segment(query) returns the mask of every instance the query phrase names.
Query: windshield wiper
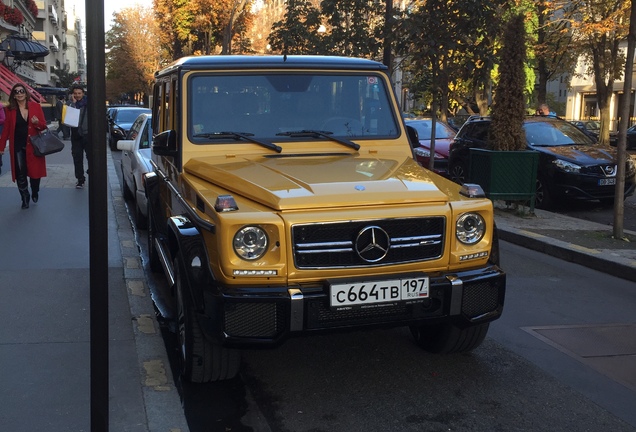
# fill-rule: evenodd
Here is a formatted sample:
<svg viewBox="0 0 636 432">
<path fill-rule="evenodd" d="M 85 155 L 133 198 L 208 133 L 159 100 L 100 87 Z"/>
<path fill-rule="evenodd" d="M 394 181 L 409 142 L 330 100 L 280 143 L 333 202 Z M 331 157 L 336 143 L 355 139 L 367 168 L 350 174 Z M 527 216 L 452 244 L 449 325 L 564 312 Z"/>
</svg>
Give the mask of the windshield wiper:
<svg viewBox="0 0 636 432">
<path fill-rule="evenodd" d="M 277 133 L 276 136 L 302 137 L 321 137 L 329 139 L 359 151 L 360 145 L 348 140 L 339 138 L 332 136 L 333 132 L 317 130 L 300 130 L 298 131 L 292 131 Z"/>
<path fill-rule="evenodd" d="M 223 132 L 203 133 L 195 134 L 194 137 L 201 137 L 211 139 L 224 139 L 233 138 L 236 140 L 243 139 L 250 142 L 260 145 L 264 147 L 275 151 L 281 154 L 282 147 L 269 142 L 262 141 L 252 137 L 255 135 L 251 133 L 242 132 L 224 131 Z"/>
</svg>

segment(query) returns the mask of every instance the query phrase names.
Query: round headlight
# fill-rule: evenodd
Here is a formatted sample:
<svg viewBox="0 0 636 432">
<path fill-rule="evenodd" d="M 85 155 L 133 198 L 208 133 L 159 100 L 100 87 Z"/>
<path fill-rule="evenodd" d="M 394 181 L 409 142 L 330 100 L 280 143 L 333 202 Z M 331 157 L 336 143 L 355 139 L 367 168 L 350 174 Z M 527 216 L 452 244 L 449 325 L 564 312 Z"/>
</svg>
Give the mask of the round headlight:
<svg viewBox="0 0 636 432">
<path fill-rule="evenodd" d="M 469 245 L 475 244 L 481 240 L 485 234 L 486 226 L 484 219 L 478 213 L 465 213 L 456 221 L 456 238 L 462 243 Z"/>
<path fill-rule="evenodd" d="M 240 229 L 235 235 L 233 241 L 233 246 L 235 251 L 240 258 L 247 260 L 255 260 L 261 258 L 267 250 L 268 242 L 267 236 L 264 230 L 256 226 L 248 226 Z"/>
</svg>

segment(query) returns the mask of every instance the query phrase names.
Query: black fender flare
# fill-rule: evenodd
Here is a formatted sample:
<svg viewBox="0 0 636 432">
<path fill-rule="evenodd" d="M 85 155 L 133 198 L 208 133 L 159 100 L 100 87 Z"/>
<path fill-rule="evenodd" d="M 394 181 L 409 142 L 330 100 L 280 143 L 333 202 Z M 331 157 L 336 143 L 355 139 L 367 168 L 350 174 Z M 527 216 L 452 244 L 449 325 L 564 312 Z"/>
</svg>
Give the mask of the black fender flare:
<svg viewBox="0 0 636 432">
<path fill-rule="evenodd" d="M 170 255 L 173 260 L 180 254 L 188 288 L 189 293 L 196 310 L 203 310 L 204 300 L 203 289 L 211 283 L 212 279 L 209 267 L 209 258 L 202 235 L 199 229 L 191 222 L 189 218 L 183 215 L 170 217 L 167 222 L 168 233 L 167 243 Z"/>
<path fill-rule="evenodd" d="M 214 329 L 223 329 L 221 304 L 217 302 L 212 305 L 205 305 L 205 291 L 215 290 L 215 280 L 209 265 L 209 258 L 201 231 L 184 215 L 168 218 L 168 242 L 169 252 L 172 258 L 180 260 L 183 280 L 182 285 L 186 292 L 182 293 L 192 301 L 195 316 L 204 332 L 209 339 L 220 341 L 223 335 Z"/>
</svg>

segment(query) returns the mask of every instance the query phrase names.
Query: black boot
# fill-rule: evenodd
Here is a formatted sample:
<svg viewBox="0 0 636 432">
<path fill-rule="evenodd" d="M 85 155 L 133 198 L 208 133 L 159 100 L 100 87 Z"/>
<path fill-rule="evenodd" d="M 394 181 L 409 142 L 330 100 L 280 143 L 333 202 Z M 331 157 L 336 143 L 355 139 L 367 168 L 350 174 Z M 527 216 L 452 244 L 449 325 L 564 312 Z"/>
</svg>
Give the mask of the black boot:
<svg viewBox="0 0 636 432">
<path fill-rule="evenodd" d="M 32 199 L 33 203 L 37 203 L 39 198 L 39 193 L 40 179 L 35 179 L 31 178 L 30 181 L 32 193 Z"/>
<path fill-rule="evenodd" d="M 21 208 L 24 209 L 28 209 L 29 207 L 30 194 L 29 194 L 28 190 L 20 190 L 20 192 L 22 200 L 22 204 Z"/>
</svg>

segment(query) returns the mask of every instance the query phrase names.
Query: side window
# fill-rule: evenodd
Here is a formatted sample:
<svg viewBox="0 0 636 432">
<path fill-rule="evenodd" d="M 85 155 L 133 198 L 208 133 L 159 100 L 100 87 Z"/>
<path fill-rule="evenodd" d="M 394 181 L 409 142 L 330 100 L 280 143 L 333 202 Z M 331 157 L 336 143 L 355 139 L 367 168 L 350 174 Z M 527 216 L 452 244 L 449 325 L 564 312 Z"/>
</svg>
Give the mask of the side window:
<svg viewBox="0 0 636 432">
<path fill-rule="evenodd" d="M 163 82 L 156 82 L 154 87 L 153 96 L 153 124 L 155 125 L 155 129 L 159 132 L 163 132 L 163 124 L 161 120 L 164 116 L 163 93 Z"/>
<path fill-rule="evenodd" d="M 126 138 L 129 140 L 135 140 L 138 135 L 142 126 L 144 118 L 142 117 L 138 117 L 134 122 Z"/>
<path fill-rule="evenodd" d="M 139 149 L 143 149 L 150 148 L 151 143 L 152 139 L 151 133 L 150 122 L 146 122 L 142 132 L 142 135 L 139 144 Z"/>
<path fill-rule="evenodd" d="M 171 88 L 171 82 L 165 82 L 163 85 L 162 105 L 164 110 L 161 123 L 162 123 L 162 129 L 163 131 L 167 130 L 171 128 L 172 122 L 170 121 L 170 117 L 172 112 L 171 105 L 171 99 L 172 95 Z"/>
</svg>

